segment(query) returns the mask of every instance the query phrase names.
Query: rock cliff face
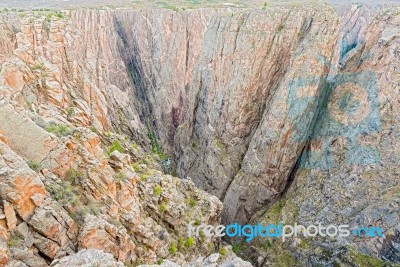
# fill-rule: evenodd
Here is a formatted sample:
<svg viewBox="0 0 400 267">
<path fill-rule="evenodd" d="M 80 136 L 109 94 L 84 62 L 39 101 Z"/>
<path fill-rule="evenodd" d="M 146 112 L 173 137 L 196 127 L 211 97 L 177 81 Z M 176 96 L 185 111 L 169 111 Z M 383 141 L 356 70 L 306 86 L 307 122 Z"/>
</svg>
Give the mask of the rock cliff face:
<svg viewBox="0 0 400 267">
<path fill-rule="evenodd" d="M 337 241 L 327 240 L 278 242 L 271 248 L 260 241 L 245 251 L 234 248 L 260 266 L 292 266 L 295 258 L 304 266 L 321 264 L 351 266 L 355 262 L 364 266 L 380 260 L 359 255 L 357 251 L 392 262 L 400 262 L 399 241 L 399 144 L 399 8 L 395 6 L 372 9 L 367 6 L 353 5 L 338 11 L 323 3 L 313 6 L 281 6 L 263 10 L 247 9 L 143 10 L 120 9 L 14 12 L 0 13 L 0 199 L 0 263 L 9 266 L 46 266 L 54 260 L 53 265 L 86 264 L 84 255 L 99 255 L 112 266 L 124 264 L 154 263 L 161 259 L 170 259 L 180 264 L 204 264 L 198 259 L 218 250 L 219 240 L 201 237 L 197 240 L 188 239 L 185 226 L 189 220 L 211 224 L 221 221 L 248 223 L 273 219 L 302 223 L 321 222 L 343 224 L 380 226 L 388 231 L 382 239 L 351 238 Z M 171 157 L 173 166 L 165 166 L 165 157 Z M 247 264 L 228 257 L 228 263 Z M 164 173 L 176 172 L 178 179 Z M 325 250 L 335 250 L 327 256 Z M 84 249 L 81 254 L 69 255 Z"/>
</svg>

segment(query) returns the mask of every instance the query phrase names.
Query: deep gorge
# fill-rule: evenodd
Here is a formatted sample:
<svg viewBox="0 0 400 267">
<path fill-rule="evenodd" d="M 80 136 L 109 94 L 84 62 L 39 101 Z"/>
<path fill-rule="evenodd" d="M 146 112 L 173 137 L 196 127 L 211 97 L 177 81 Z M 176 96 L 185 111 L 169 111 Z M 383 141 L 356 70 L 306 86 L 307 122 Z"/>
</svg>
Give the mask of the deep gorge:
<svg viewBox="0 0 400 267">
<path fill-rule="evenodd" d="M 251 245 L 233 244 L 235 253 L 249 260 L 256 266 L 294 266 L 296 261 L 305 266 L 375 266 L 371 262 L 399 262 L 399 167 L 398 130 L 399 111 L 399 9 L 395 6 L 346 5 L 336 9 L 326 3 L 300 6 L 277 6 L 266 9 L 205 8 L 176 11 L 164 9 L 88 9 L 64 10 L 49 16 L 45 11 L 1 14 L 0 62 L 1 112 L 0 138 L 4 151 L 20 165 L 27 177 L 33 177 L 45 195 L 55 217 L 63 217 L 66 222 L 54 223 L 60 230 L 56 237 L 39 227 L 38 210 L 45 209 L 41 201 L 35 199 L 32 210 L 24 214 L 8 193 L 17 191 L 13 176 L 0 174 L 1 181 L 12 189 L 3 190 L 2 199 L 15 206 L 17 221 L 10 231 L 9 219 L 4 219 L 5 229 L 13 236 L 15 227 L 24 223 L 29 231 L 42 233 L 33 243 L 38 252 L 28 252 L 44 266 L 53 260 L 104 241 L 116 260 L 140 263 L 152 263 L 172 256 L 179 262 L 190 262 L 196 254 L 207 255 L 210 244 L 215 244 L 214 253 L 220 245 L 218 240 L 208 240 L 197 247 L 175 254 L 185 228 L 184 217 L 215 224 L 221 218 L 223 224 L 264 222 L 307 223 L 315 222 L 378 225 L 389 230 L 384 238 L 370 239 L 350 237 L 345 240 L 292 240 L 288 243 L 258 240 Z M 73 194 L 89 211 L 87 216 L 77 215 L 75 204 L 68 203 Z M 178 180 L 161 171 L 160 160 L 172 158 L 172 173 Z M 65 129 L 58 129 L 54 137 L 54 124 L 71 128 L 71 132 L 64 135 Z M 108 235 L 121 243 L 106 242 L 100 238 Z M 55 194 L 62 188 L 69 188 L 71 192 Z M 22 257 L 8 252 L 10 260 Z M 116 150 L 129 156 L 111 155 Z M 148 223 L 156 230 L 143 230 Z M 94 230 L 96 239 L 88 238 Z M 185 214 L 176 207 L 180 203 Z M 8 169 L 5 156 L 3 167 Z"/>
</svg>

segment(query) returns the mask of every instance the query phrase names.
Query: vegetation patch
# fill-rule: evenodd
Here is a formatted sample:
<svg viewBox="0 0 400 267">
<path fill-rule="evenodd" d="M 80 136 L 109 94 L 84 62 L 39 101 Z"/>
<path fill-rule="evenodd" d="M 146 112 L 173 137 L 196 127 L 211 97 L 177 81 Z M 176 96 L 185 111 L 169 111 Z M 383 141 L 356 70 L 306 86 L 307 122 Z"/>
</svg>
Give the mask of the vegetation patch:
<svg viewBox="0 0 400 267">
<path fill-rule="evenodd" d="M 139 165 L 143 164 L 142 161 L 136 161 L 138 162 L 134 162 L 132 165 L 132 168 L 136 171 L 134 172 L 140 173 L 142 171 L 142 167 Z"/>
<path fill-rule="evenodd" d="M 177 246 L 178 250 L 182 250 L 184 247 L 185 242 L 183 238 L 181 237 L 178 238 L 178 242 Z"/>
<path fill-rule="evenodd" d="M 75 111 L 74 107 L 71 106 L 66 109 L 66 113 L 68 118 L 73 117 L 75 113 Z"/>
<path fill-rule="evenodd" d="M 189 237 L 185 242 L 185 246 L 189 248 L 190 247 L 194 246 L 195 242 L 195 240 L 191 237 Z"/>
<path fill-rule="evenodd" d="M 115 174 L 114 177 L 117 181 L 123 181 L 127 180 L 127 176 L 122 172 L 119 172 Z"/>
<path fill-rule="evenodd" d="M 161 210 L 159 211 L 163 213 L 167 211 L 167 206 L 164 202 L 163 204 L 161 204 L 159 209 Z"/>
<path fill-rule="evenodd" d="M 123 153 L 123 148 L 119 141 L 118 140 L 114 140 L 110 146 L 109 145 L 108 149 L 106 153 L 108 157 L 109 156 L 113 153 L 111 152 L 117 151 L 121 153 Z"/>
<path fill-rule="evenodd" d="M 172 253 L 172 255 L 176 253 L 177 251 L 177 247 L 175 243 L 172 243 L 169 247 L 169 251 L 171 255 Z"/>
<path fill-rule="evenodd" d="M 188 196 L 188 197 L 185 198 L 185 203 L 191 207 L 193 207 L 197 205 L 197 201 L 193 198 Z"/>
<path fill-rule="evenodd" d="M 219 251 L 219 254 L 223 256 L 225 256 L 227 254 L 227 250 L 226 247 L 222 247 Z"/>
<path fill-rule="evenodd" d="M 279 24 L 277 28 L 277 32 L 280 32 L 286 27 L 282 24 L 283 23 Z"/>
<path fill-rule="evenodd" d="M 214 141 L 215 147 L 221 150 L 222 148 L 223 150 L 224 146 L 220 139 L 216 138 Z"/>
<path fill-rule="evenodd" d="M 150 170 L 150 169 L 145 172 L 147 173 L 141 173 L 140 176 L 140 180 L 143 182 L 147 180 L 147 178 L 152 177 L 150 176 L 154 175 L 154 170 Z"/>
<path fill-rule="evenodd" d="M 13 248 L 18 247 L 22 244 L 23 240 L 14 233 L 12 233 L 9 238 L 7 242 L 7 246 L 10 248 Z"/>
<path fill-rule="evenodd" d="M 90 128 L 89 128 L 92 132 L 97 134 L 98 133 L 98 129 L 94 126 L 90 126 Z"/>
<path fill-rule="evenodd" d="M 35 161 L 31 160 L 30 159 L 27 163 L 30 168 L 36 172 L 40 173 L 39 172 L 43 169 L 43 166 L 39 163 Z"/>
<path fill-rule="evenodd" d="M 387 266 L 381 259 L 364 254 L 358 253 L 355 251 L 354 250 L 350 250 L 350 256 L 353 262 L 358 266 L 367 266 L 382 267 Z"/>
<path fill-rule="evenodd" d="M 280 200 L 281 201 L 277 201 L 267 212 L 265 217 L 268 222 L 273 223 L 278 223 L 281 217 L 282 211 L 285 205 L 284 201 Z"/>
<path fill-rule="evenodd" d="M 166 154 L 164 154 L 159 144 L 158 143 L 156 136 L 153 131 L 152 132 L 149 128 L 148 133 L 148 137 L 150 141 L 151 145 L 151 152 L 157 156 L 159 161 L 161 161 L 162 162 L 167 160 L 170 159 L 170 155 Z"/>
<path fill-rule="evenodd" d="M 277 256 L 278 264 L 278 266 L 285 267 L 290 267 L 295 266 L 296 262 L 296 260 L 292 254 L 289 252 L 285 251 L 281 253 Z"/>
<path fill-rule="evenodd" d="M 159 145 L 156 137 L 154 133 L 154 132 L 149 129 L 148 132 L 148 137 L 150 141 L 152 154 L 153 153 L 158 154 L 162 153 L 161 149 Z"/>
<path fill-rule="evenodd" d="M 71 168 L 66 171 L 66 173 L 65 178 L 73 184 L 75 184 L 79 178 L 80 178 L 84 175 L 82 173 Z"/>
<path fill-rule="evenodd" d="M 45 127 L 46 131 L 47 131 L 54 134 L 58 137 L 62 137 L 67 136 L 72 134 L 72 133 L 71 129 L 67 126 L 63 124 L 57 124 L 51 123 Z"/>
<path fill-rule="evenodd" d="M 156 185 L 153 190 L 153 194 L 157 196 L 160 196 L 162 194 L 162 190 L 160 185 Z"/>
<path fill-rule="evenodd" d="M 34 65 L 30 68 L 34 71 L 36 70 L 45 71 L 45 68 L 43 63 L 39 63 Z"/>
<path fill-rule="evenodd" d="M 52 186 L 46 186 L 46 189 L 54 199 L 62 205 L 67 205 L 73 203 L 77 203 L 78 200 L 73 190 L 73 188 L 70 182 L 68 181 L 62 181 L 61 184 Z"/>
<path fill-rule="evenodd" d="M 236 242 L 232 244 L 232 250 L 235 254 L 239 254 L 239 255 L 244 252 L 244 251 L 246 247 L 246 246 L 245 242 Z"/>
</svg>

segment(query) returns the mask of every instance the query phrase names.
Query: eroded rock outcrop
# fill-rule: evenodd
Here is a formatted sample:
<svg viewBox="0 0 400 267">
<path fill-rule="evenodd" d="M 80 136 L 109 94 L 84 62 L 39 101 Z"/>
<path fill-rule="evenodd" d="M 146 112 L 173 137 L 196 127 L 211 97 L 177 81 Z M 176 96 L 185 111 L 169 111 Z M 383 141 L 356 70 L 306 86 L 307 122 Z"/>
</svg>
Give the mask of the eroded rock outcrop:
<svg viewBox="0 0 400 267">
<path fill-rule="evenodd" d="M 115 152 L 108 160 L 103 151 L 97 134 L 85 128 L 77 128 L 72 135 L 60 138 L 52 137 L 59 142 L 41 163 L 29 161 L 30 166 L 5 144 L 1 143 L 1 158 L 4 166 L 1 166 L 2 187 L 0 192 L 3 201 L 1 222 L 4 263 L 10 262 L 13 267 L 16 263 L 31 266 L 47 266 L 51 261 L 84 249 L 100 249 L 127 264 L 143 262 L 155 262 L 161 257 L 170 257 L 180 262 L 196 257 L 218 246 L 218 241 L 214 238 L 195 238 L 190 245 L 184 246 L 188 238 L 186 229 L 187 223 L 191 220 L 209 224 L 218 223 L 222 209 L 222 204 L 218 199 L 198 190 L 191 181 L 165 176 L 159 171 L 148 168 L 145 164 L 136 165 L 136 172 L 132 166 L 128 155 Z M 115 167 L 116 155 L 121 155 L 121 164 Z M 26 131 L 26 135 L 35 134 L 35 131 Z M 109 166 L 109 161 L 115 163 Z M 62 259 L 58 264 L 64 264 Z"/>
<path fill-rule="evenodd" d="M 51 265 L 55 267 L 72 266 L 76 266 L 85 267 L 94 266 L 115 267 L 123 267 L 124 264 L 115 260 L 111 254 L 106 253 L 101 250 L 89 249 L 86 250 L 84 249 L 73 255 L 65 257 L 59 260 L 54 261 Z"/>
<path fill-rule="evenodd" d="M 62 11 L 32 11 L 20 16 L 12 12 L 1 14 L 0 51 L 0 208 L 0 263 L 12 266 L 45 266 L 49 264 L 85 264 L 86 255 L 97 255 L 113 265 L 151 263 L 167 258 L 180 265 L 202 260 L 217 250 L 220 243 L 218 239 L 201 237 L 187 242 L 186 226 L 189 221 L 211 224 L 219 223 L 224 201 L 223 219 L 226 223 L 265 220 L 271 217 L 304 223 L 316 221 L 379 225 L 389 230 L 384 238 L 367 240 L 351 238 L 345 240 L 304 243 L 296 240 L 270 248 L 259 242 L 241 255 L 262 266 L 294 264 L 296 258 L 303 264 L 345 264 L 357 259 L 358 251 L 389 261 L 399 262 L 398 174 L 398 148 L 399 12 L 397 6 L 372 9 L 367 6 L 353 5 L 338 12 L 324 3 L 313 6 L 278 6 L 266 10 L 200 9 L 175 12 L 171 10 L 89 9 Z M 343 252 L 342 256 L 326 254 L 322 247 Z M 175 170 L 182 180 L 166 174 Z M 209 192 L 212 196 L 199 190 L 196 186 Z M 110 255 L 90 249 L 101 249 Z"/>
<path fill-rule="evenodd" d="M 23 258 L 31 261 L 29 254 L 33 257 L 39 252 L 46 257 L 51 258 L 60 257 L 74 251 L 75 246 L 73 241 L 77 234 L 78 227 L 74 221 L 64 209 L 55 201 L 51 198 L 42 181 L 43 177 L 34 172 L 25 162 L 21 157 L 16 154 L 5 144 L 1 142 L 1 174 L 2 184 L 1 191 L 3 218 L 0 224 L 7 230 L 3 237 L 7 243 L 8 252 L 12 258 L 19 260 Z"/>
</svg>

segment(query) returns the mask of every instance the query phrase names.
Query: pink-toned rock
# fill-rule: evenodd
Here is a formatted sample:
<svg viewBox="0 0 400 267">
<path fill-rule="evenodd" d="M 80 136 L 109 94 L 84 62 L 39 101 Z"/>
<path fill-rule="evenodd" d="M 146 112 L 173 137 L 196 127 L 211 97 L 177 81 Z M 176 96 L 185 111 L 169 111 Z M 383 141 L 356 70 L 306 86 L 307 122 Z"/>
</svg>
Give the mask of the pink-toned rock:
<svg viewBox="0 0 400 267">
<path fill-rule="evenodd" d="M 6 228 L 5 228 L 0 225 L 0 266 L 6 266 L 4 265 L 8 262 L 8 258 L 7 251 L 8 249 L 7 245 L 7 241 L 9 238 L 8 232 L 7 232 Z"/>
<path fill-rule="evenodd" d="M 7 201 L 3 200 L 4 213 L 6 218 L 8 230 L 10 231 L 14 230 L 17 224 L 17 220 L 15 212 L 12 205 Z"/>
<path fill-rule="evenodd" d="M 88 216 L 82 229 L 79 236 L 79 249 L 100 249 L 106 252 L 112 254 L 116 258 L 121 261 L 132 260 L 134 261 L 136 257 L 136 247 L 131 237 L 127 233 L 125 229 L 119 229 L 115 226 L 99 218 L 92 216 Z"/>
</svg>

